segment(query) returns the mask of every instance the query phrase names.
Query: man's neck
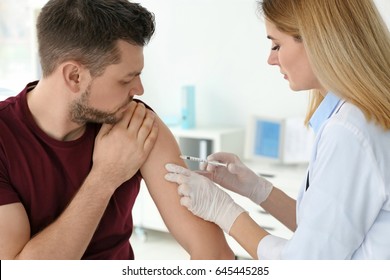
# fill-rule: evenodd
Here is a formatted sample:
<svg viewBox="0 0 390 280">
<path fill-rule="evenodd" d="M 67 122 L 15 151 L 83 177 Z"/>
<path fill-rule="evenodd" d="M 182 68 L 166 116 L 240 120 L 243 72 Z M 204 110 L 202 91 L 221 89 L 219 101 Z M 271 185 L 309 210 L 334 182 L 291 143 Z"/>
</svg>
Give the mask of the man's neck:
<svg viewBox="0 0 390 280">
<path fill-rule="evenodd" d="M 56 86 L 56 84 L 49 80 L 41 80 L 36 87 L 27 93 L 27 103 L 30 111 L 37 125 L 49 136 L 57 140 L 64 141 L 70 141 L 78 139 L 83 135 L 86 126 L 75 123 L 70 119 L 69 104 L 71 98 L 68 92 L 64 91 L 63 87 Z"/>
</svg>

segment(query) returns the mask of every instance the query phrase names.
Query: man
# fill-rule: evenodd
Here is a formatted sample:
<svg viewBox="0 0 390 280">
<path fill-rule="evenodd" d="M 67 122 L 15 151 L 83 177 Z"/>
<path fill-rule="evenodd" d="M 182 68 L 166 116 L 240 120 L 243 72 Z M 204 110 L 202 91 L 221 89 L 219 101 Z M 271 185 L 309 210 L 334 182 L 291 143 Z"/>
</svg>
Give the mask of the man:
<svg viewBox="0 0 390 280">
<path fill-rule="evenodd" d="M 128 240 L 133 228 L 131 211 L 143 177 L 150 193 L 171 233 L 193 258 L 233 258 L 232 253 L 226 242 L 222 232 L 213 224 L 196 217 L 180 205 L 175 185 L 164 180 L 165 171 L 164 166 L 167 162 L 183 163 L 179 158 L 180 151 L 172 134 L 156 115 L 142 103 L 133 101 L 133 96 L 144 94 L 140 76 L 143 66 L 143 46 L 148 42 L 154 31 L 154 16 L 139 5 L 122 0 L 51 0 L 43 8 L 37 22 L 38 41 L 43 77 L 40 81 L 31 83 L 17 96 L 0 103 L 0 259 L 133 259 L 134 255 Z"/>
</svg>

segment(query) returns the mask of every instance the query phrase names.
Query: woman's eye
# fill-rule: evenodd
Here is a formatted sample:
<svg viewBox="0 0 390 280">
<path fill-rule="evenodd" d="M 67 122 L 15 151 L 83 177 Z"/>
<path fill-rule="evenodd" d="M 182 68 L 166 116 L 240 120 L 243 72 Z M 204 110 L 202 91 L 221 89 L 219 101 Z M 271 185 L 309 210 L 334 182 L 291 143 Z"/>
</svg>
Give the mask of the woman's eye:
<svg viewBox="0 0 390 280">
<path fill-rule="evenodd" d="M 280 46 L 278 45 L 276 45 L 272 47 L 271 50 L 274 51 L 278 51 L 280 48 Z"/>
</svg>

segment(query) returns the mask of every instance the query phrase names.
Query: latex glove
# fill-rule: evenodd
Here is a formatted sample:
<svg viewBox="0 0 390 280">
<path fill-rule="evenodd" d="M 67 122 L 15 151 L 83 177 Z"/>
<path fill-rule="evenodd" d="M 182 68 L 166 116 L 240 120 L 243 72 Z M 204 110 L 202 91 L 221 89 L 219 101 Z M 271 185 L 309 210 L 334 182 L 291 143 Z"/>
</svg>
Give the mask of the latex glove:
<svg viewBox="0 0 390 280">
<path fill-rule="evenodd" d="M 257 204 L 260 204 L 266 200 L 272 190 L 273 186 L 269 181 L 259 176 L 242 163 L 238 156 L 234 154 L 222 152 L 212 154 L 207 157 L 207 161 L 216 161 L 228 164 L 227 168 L 204 163 L 200 165 L 200 170 L 206 170 L 211 173 L 205 176 L 209 177 L 213 181 L 223 187 L 234 192 L 244 196 L 250 199 Z"/>
<path fill-rule="evenodd" d="M 189 211 L 205 220 L 213 222 L 223 229 L 228 234 L 231 228 L 231 227 L 238 216 L 245 211 L 245 210 L 235 203 L 229 195 L 207 178 L 181 166 L 173 164 L 168 164 L 164 167 L 170 172 L 165 175 L 165 179 L 178 184 L 178 192 L 181 197 L 180 201 L 181 205 L 185 206 Z"/>
</svg>

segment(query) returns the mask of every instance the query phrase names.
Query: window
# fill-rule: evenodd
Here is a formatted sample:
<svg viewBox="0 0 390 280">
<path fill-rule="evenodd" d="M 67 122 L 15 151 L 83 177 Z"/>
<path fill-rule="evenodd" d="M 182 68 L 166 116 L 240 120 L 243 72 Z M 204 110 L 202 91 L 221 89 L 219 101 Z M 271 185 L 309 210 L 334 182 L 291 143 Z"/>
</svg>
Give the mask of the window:
<svg viewBox="0 0 390 280">
<path fill-rule="evenodd" d="M 37 52 L 36 39 L 35 24 L 38 8 L 42 4 L 35 0 L 20 0 L 16 1 L 12 0 L 1 0 L 0 5 L 0 88 L 5 88 L 17 92 L 23 89 L 28 82 L 38 79 L 40 71 Z"/>
</svg>

